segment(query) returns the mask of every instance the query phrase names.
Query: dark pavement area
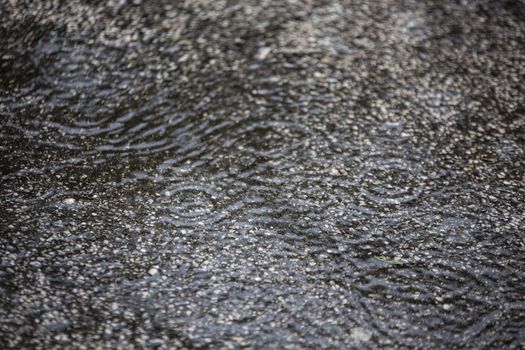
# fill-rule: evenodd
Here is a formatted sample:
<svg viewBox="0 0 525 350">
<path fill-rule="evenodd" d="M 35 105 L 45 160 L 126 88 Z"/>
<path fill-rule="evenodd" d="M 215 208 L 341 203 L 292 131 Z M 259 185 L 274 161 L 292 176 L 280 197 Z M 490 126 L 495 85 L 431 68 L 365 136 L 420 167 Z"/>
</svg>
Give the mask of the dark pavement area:
<svg viewBox="0 0 525 350">
<path fill-rule="evenodd" d="M 50 1 L 0 0 L 0 349 L 185 349 L 525 349 L 525 6 L 523 1 L 384 0 L 186 1 L 162 0 Z"/>
</svg>

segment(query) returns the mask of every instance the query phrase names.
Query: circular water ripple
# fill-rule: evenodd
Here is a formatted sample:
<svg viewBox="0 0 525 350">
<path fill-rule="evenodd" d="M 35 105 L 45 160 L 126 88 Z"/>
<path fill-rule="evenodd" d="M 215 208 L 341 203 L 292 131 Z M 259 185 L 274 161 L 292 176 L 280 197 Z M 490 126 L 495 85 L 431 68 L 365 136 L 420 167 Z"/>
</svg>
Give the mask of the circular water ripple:
<svg viewBox="0 0 525 350">
<path fill-rule="evenodd" d="M 12 129 L 23 131 L 40 152 L 45 151 L 46 161 L 32 166 L 28 171 L 34 172 L 49 169 L 58 170 L 64 166 L 76 164 L 80 161 L 91 161 L 95 157 L 97 164 L 106 163 L 111 155 L 136 155 L 149 154 L 172 148 L 179 144 L 165 137 L 165 112 L 167 100 L 163 95 L 156 94 L 149 89 L 147 82 L 150 77 L 147 70 L 138 68 L 139 63 L 129 62 L 129 48 L 119 49 L 101 44 L 85 36 L 59 37 L 49 35 L 43 37 L 36 43 L 28 60 L 38 69 L 30 84 L 39 85 L 39 90 L 27 88 L 19 91 L 24 94 L 17 99 L 17 103 L 9 103 L 6 114 L 16 116 L 7 121 Z M 140 95 L 154 95 L 153 102 L 143 103 Z M 0 106 L 0 115 L 4 112 Z M 10 129 L 6 134 L 13 133 Z M 109 173 L 114 170 L 106 169 Z"/>
<path fill-rule="evenodd" d="M 488 261 L 484 254 L 490 254 L 491 246 L 481 247 L 480 242 L 486 234 L 482 232 L 479 220 L 464 208 L 450 206 L 422 208 L 393 217 L 372 217 L 361 230 L 349 231 L 347 235 L 337 237 L 341 250 L 352 252 L 345 257 L 356 259 L 359 270 L 352 280 L 345 280 L 359 296 L 359 303 L 367 309 L 375 328 L 386 335 L 399 346 L 413 347 L 417 344 L 425 348 L 432 347 L 432 341 L 425 335 L 440 328 L 439 341 L 452 346 L 458 342 L 468 344 L 474 341 L 481 345 L 506 327 L 512 327 L 512 323 L 517 321 L 515 316 L 501 317 L 516 306 L 501 301 L 512 298 L 512 288 L 496 288 L 498 276 L 509 276 L 514 273 L 507 265 Z M 482 333 L 486 335 L 484 340 L 478 338 Z M 383 310 L 382 315 L 377 315 L 377 309 Z"/>
<path fill-rule="evenodd" d="M 392 159 L 372 161 L 367 163 L 363 168 L 357 177 L 356 182 L 360 189 L 360 192 L 369 200 L 377 204 L 403 204 L 417 199 L 423 191 L 423 175 L 421 165 L 406 160 L 393 158 Z"/>
<path fill-rule="evenodd" d="M 219 111 L 214 115 L 200 116 L 197 112 L 180 113 L 168 119 L 169 140 L 179 146 L 175 151 L 171 149 L 167 157 L 157 167 L 160 174 L 180 173 L 202 168 L 216 172 L 222 173 L 226 170 L 232 178 L 250 184 L 265 184 L 275 186 L 287 181 L 289 171 L 285 170 L 290 164 L 281 160 L 291 154 L 298 155 L 301 151 L 309 148 L 309 143 L 313 132 L 309 127 L 294 121 L 275 121 L 253 120 L 245 116 L 236 116 L 230 117 Z"/>
<path fill-rule="evenodd" d="M 169 185 L 160 192 L 155 199 L 147 201 L 151 203 L 151 208 L 155 211 L 154 215 L 158 215 L 160 220 L 165 223 L 180 226 L 192 227 L 213 224 L 228 216 L 231 211 L 242 208 L 243 203 L 235 200 L 229 194 L 224 192 L 220 186 L 198 182 L 181 182 Z"/>
<path fill-rule="evenodd" d="M 480 231 L 476 216 L 458 207 L 432 206 L 424 209 L 414 210 L 401 210 L 387 217 L 377 217 L 369 219 L 369 223 L 374 224 L 377 228 L 374 236 L 382 237 L 383 242 L 388 242 L 388 247 L 391 252 L 404 255 L 408 260 L 432 262 L 432 258 L 436 256 L 436 252 L 446 251 L 450 254 L 456 253 L 464 255 L 474 251 Z M 383 254 L 383 251 L 376 251 L 377 254 Z"/>
<path fill-rule="evenodd" d="M 215 201 L 218 199 L 218 193 L 213 188 L 204 185 L 188 184 L 183 184 L 169 189 L 164 192 L 161 199 L 162 205 L 178 216 L 183 218 L 190 219 L 196 218 L 204 216 L 208 216 L 215 211 L 216 207 Z M 176 197 L 176 204 L 172 203 L 174 197 Z"/>
<path fill-rule="evenodd" d="M 279 157 L 305 146 L 313 132 L 306 126 L 295 122 L 285 121 L 258 121 L 244 126 L 239 129 L 228 145 L 237 147 L 239 149 L 259 157 Z"/>
<path fill-rule="evenodd" d="M 212 186 L 198 183 L 180 183 L 168 187 L 161 193 L 160 198 L 156 201 L 155 206 L 163 211 L 168 211 L 171 215 L 163 217 L 164 221 L 171 223 L 180 225 L 213 223 L 221 218 L 221 214 L 217 207 L 217 201 L 220 197 L 219 191 Z"/>
<path fill-rule="evenodd" d="M 110 79 L 117 74 L 111 67 L 124 59 L 125 51 L 98 44 L 88 42 L 86 38 L 78 37 L 68 38 L 59 38 L 54 37 L 40 40 L 35 49 L 35 53 L 33 56 L 35 66 L 39 67 L 42 77 L 54 86 L 59 87 L 66 92 L 67 89 L 74 90 L 91 90 L 96 87 L 99 93 L 104 92 L 104 88 L 115 84 L 117 81 Z M 120 81 L 121 85 L 125 82 Z"/>
</svg>

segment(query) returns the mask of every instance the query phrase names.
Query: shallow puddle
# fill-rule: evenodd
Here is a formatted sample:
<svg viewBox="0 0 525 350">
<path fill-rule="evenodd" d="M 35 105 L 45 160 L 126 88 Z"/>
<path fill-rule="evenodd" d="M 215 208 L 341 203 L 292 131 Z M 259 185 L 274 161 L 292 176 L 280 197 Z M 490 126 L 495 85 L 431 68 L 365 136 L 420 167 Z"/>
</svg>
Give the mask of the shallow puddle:
<svg viewBox="0 0 525 350">
<path fill-rule="evenodd" d="M 389 1 L 186 1 L 41 1 L 14 1 L 0 2 L 0 345 L 4 348 L 100 347 L 203 348 L 513 349 L 525 346 L 525 119 L 523 77 L 525 73 L 525 8 L 521 2 Z"/>
</svg>

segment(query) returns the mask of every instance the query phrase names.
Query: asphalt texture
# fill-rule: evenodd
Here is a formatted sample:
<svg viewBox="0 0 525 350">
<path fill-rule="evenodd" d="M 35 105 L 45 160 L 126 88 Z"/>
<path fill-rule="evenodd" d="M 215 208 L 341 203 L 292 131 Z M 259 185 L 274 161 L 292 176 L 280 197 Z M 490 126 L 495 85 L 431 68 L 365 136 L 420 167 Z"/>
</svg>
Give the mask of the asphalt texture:
<svg viewBox="0 0 525 350">
<path fill-rule="evenodd" d="M 517 0 L 339 1 L 176 1 L 0 0 L 0 349 L 245 349 L 524 349 L 525 345 L 525 2 Z"/>
</svg>

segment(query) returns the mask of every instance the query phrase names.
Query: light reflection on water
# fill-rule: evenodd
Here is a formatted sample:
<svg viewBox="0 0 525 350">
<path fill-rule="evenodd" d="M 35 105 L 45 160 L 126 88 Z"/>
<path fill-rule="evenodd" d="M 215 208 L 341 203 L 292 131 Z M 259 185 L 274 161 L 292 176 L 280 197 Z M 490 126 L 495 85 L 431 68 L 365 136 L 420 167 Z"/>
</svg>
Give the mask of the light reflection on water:
<svg viewBox="0 0 525 350">
<path fill-rule="evenodd" d="M 523 116 L 515 106 L 523 93 L 489 95 L 483 84 L 507 86 L 523 71 L 523 66 L 509 64 L 508 73 L 479 84 L 468 83 L 477 75 L 459 69 L 450 52 L 462 47 L 461 65 L 475 65 L 480 54 L 465 43 L 450 42 L 438 33 L 460 15 L 434 14 L 432 4 L 385 4 L 365 6 L 355 3 L 240 5 L 222 8 L 223 3 L 148 4 L 97 5 L 82 1 L 62 12 L 39 3 L 25 13 L 21 1 L 4 6 L 11 15 L 0 27 L 11 34 L 0 38 L 0 103 L 1 231 L 0 335 L 11 347 L 82 343 L 114 345 L 125 340 L 155 346 L 369 348 L 515 348 L 524 341 L 523 260 L 524 173 Z M 494 24 L 483 29 L 499 48 L 483 58 L 497 65 L 507 62 L 515 48 L 496 34 L 504 27 Z M 470 45 L 483 41 L 478 21 L 484 16 L 466 6 L 457 11 L 474 19 L 461 25 L 471 29 Z M 501 19 L 515 25 L 512 16 Z"/>
</svg>

